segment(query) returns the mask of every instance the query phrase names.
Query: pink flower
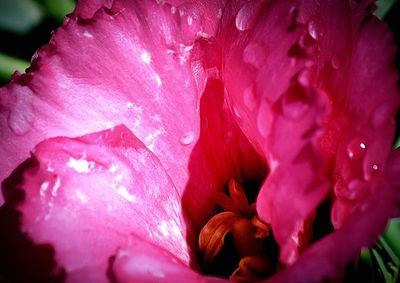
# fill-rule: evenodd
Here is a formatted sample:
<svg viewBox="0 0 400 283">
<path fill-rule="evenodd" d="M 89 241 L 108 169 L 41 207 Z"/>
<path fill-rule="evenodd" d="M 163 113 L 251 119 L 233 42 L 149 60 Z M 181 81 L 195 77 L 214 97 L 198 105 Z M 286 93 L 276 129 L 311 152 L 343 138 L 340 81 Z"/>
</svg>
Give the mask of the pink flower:
<svg viewBox="0 0 400 283">
<path fill-rule="evenodd" d="M 215 277 L 207 277 L 199 272 L 209 269 L 204 262 L 213 262 L 229 245 L 226 235 L 231 233 L 233 246 L 241 262 L 233 278 L 251 278 L 257 272 L 248 270 L 261 263 L 282 269 L 267 282 L 321 282 L 340 278 L 346 264 L 355 258 L 362 247 L 371 245 L 383 230 L 389 218 L 399 213 L 400 199 L 400 153 L 391 149 L 394 133 L 394 118 L 399 106 L 398 74 L 394 65 L 395 46 L 388 28 L 372 15 L 374 1 L 349 2 L 345 1 L 114 1 L 82 0 L 49 43 L 37 53 L 28 74 L 16 74 L 10 84 L 0 90 L 0 176 L 4 198 L 0 213 L 1 276 L 22 281 L 39 282 L 64 279 L 68 282 L 93 282 L 220 281 Z M 326 219 L 319 213 L 324 204 L 330 208 L 330 216 Z M 315 230 L 321 221 L 329 228 L 319 235 Z M 266 254 L 256 254 L 265 247 L 259 241 L 268 241 Z M 270 251 L 279 246 L 279 257 Z"/>
</svg>

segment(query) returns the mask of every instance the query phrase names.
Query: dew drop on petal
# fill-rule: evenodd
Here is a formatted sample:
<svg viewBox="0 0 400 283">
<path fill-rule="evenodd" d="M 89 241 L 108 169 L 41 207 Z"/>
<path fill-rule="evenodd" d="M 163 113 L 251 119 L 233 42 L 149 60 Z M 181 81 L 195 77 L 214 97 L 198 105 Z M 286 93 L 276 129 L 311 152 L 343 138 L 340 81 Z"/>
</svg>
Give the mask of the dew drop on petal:
<svg viewBox="0 0 400 283">
<path fill-rule="evenodd" d="M 258 44 L 254 42 L 248 44 L 245 48 L 243 52 L 243 61 L 257 68 L 259 68 L 264 64 L 265 64 L 266 55 L 266 51 Z"/>
<path fill-rule="evenodd" d="M 336 229 L 340 228 L 342 221 L 341 217 L 342 215 L 342 211 L 341 211 L 343 208 L 338 200 L 336 200 L 333 205 L 332 209 L 331 210 L 331 222 L 334 228 L 335 227 Z"/>
<path fill-rule="evenodd" d="M 271 113 L 271 112 L 267 104 L 267 102 L 263 101 L 260 106 L 259 109 L 259 111 L 257 117 L 257 127 L 259 132 L 263 137 L 267 137 L 268 133 L 268 129 L 270 128 L 271 120 L 272 120 Z"/>
<path fill-rule="evenodd" d="M 282 105 L 281 104 L 282 110 L 282 114 L 287 118 L 295 121 L 301 119 L 306 113 L 310 108 L 311 95 L 310 90 L 299 83 L 290 86 L 288 90 L 283 94 Z M 305 80 L 305 78 L 302 79 Z"/>
<path fill-rule="evenodd" d="M 315 41 L 321 40 L 325 33 L 325 29 L 323 20 L 318 17 L 314 17 L 308 22 L 307 27 L 307 29 L 309 34 Z"/>
<path fill-rule="evenodd" d="M 365 155 L 366 149 L 366 144 L 358 139 L 354 139 L 348 144 L 347 149 L 347 154 L 349 158 L 353 160 L 357 160 L 361 158 Z"/>
<path fill-rule="evenodd" d="M 357 1 L 351 0 L 350 1 L 350 9 L 353 10 L 358 6 L 358 5 Z"/>
<path fill-rule="evenodd" d="M 333 69 L 338 70 L 340 67 L 340 58 L 336 55 L 334 55 L 333 57 L 332 55 L 331 62 L 330 61 L 332 68 L 335 68 Z"/>
<path fill-rule="evenodd" d="M 363 165 L 364 179 L 365 181 L 369 181 L 376 175 L 377 175 L 380 169 L 380 167 L 378 164 L 369 162 L 370 161 L 366 160 L 365 161 Z"/>
<path fill-rule="evenodd" d="M 234 113 L 236 117 L 240 119 L 241 117 L 240 113 L 238 109 L 239 108 L 233 107 L 233 113 Z"/>
<path fill-rule="evenodd" d="M 245 89 L 243 93 L 243 101 L 246 107 L 250 110 L 254 110 L 257 105 L 256 97 L 255 94 L 254 85 L 251 85 Z"/>
<path fill-rule="evenodd" d="M 254 4 L 250 2 L 246 4 L 241 8 L 236 16 L 235 22 L 236 26 L 236 28 L 240 31 L 244 31 L 250 28 L 252 24 L 255 11 L 254 7 Z"/>
<path fill-rule="evenodd" d="M 150 56 L 149 52 L 145 51 L 144 52 L 143 51 L 141 55 L 141 59 L 145 64 L 149 65 L 151 62 L 151 54 Z"/>
<path fill-rule="evenodd" d="M 375 128 L 375 129 L 380 127 L 387 123 L 391 118 L 391 109 L 392 109 L 391 105 L 387 104 L 382 104 L 374 110 L 370 118 L 370 123 L 373 128 Z"/>
<path fill-rule="evenodd" d="M 310 85 L 310 72 L 305 70 L 302 70 L 304 71 L 300 72 L 297 79 L 300 85 L 303 85 L 301 86 L 306 87 Z"/>
<path fill-rule="evenodd" d="M 300 100 L 290 100 L 284 99 L 282 103 L 282 112 L 285 117 L 291 120 L 298 120 L 307 112 L 310 107 L 310 105 L 305 101 L 298 99 Z"/>
<path fill-rule="evenodd" d="M 190 16 L 188 16 L 187 19 L 187 23 L 190 27 L 193 23 L 193 18 Z"/>
<path fill-rule="evenodd" d="M 193 142 L 195 138 L 195 134 L 193 132 L 189 132 L 183 135 L 182 136 L 180 140 L 180 143 L 183 145 L 188 145 L 192 143 L 193 143 Z"/>
<path fill-rule="evenodd" d="M 217 19 L 221 19 L 223 15 L 223 9 L 221 8 L 219 9 L 218 10 Z"/>
<path fill-rule="evenodd" d="M 32 103 L 32 95 L 29 93 L 27 93 L 21 89 L 16 90 L 16 101 L 8 117 L 8 125 L 11 130 L 17 135 L 23 135 L 27 133 L 32 129 L 34 118 L 34 113 Z"/>
<path fill-rule="evenodd" d="M 362 194 L 367 193 L 367 187 L 366 187 L 364 182 L 360 180 L 356 179 L 354 179 L 349 182 L 347 186 L 347 199 L 351 200 L 355 200 L 359 198 Z"/>
</svg>

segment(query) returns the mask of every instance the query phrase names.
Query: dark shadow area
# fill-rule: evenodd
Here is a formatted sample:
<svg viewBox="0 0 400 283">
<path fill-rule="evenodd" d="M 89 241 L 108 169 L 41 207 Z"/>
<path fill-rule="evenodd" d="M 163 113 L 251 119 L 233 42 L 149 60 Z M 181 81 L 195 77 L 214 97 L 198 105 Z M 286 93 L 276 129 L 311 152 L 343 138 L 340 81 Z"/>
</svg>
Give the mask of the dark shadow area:
<svg viewBox="0 0 400 283">
<path fill-rule="evenodd" d="M 240 259 L 235 253 L 232 242 L 232 238 L 230 234 L 226 236 L 223 249 L 214 259 L 212 264 L 206 268 L 201 266 L 201 256 L 198 252 L 198 240 L 199 232 L 211 217 L 220 211 L 210 192 L 211 188 L 210 184 L 217 186 L 216 190 L 223 192 L 227 190 L 229 180 L 234 179 L 241 183 L 245 190 L 246 195 L 250 203 L 254 203 L 258 194 L 260 187 L 265 179 L 268 169 L 265 161 L 256 152 L 236 123 L 231 111 L 225 100 L 223 83 L 216 79 L 209 79 L 200 102 L 200 136 L 191 154 L 189 164 L 189 180 L 182 198 L 182 205 L 186 222 L 192 229 L 193 233 L 187 236 L 188 243 L 192 250 L 191 259 L 191 267 L 203 273 L 228 278 L 237 267 Z"/>
<path fill-rule="evenodd" d="M 23 190 L 19 189 L 18 186 L 22 180 L 24 171 L 37 165 L 37 162 L 32 158 L 27 160 L 14 170 L 12 174 L 2 182 L 1 187 L 5 201 L 4 205 L 0 207 L 0 278 L 1 282 L 10 283 L 57 283 L 64 282 L 66 275 L 64 270 L 58 267 L 54 257 L 55 252 L 52 246 L 48 245 L 36 245 L 20 230 L 21 222 L 21 213 L 17 210 L 18 205 L 24 201 L 25 197 Z"/>
<path fill-rule="evenodd" d="M 112 283 L 118 283 L 118 281 L 115 274 L 113 270 L 113 266 L 116 259 L 116 255 L 109 257 L 108 262 L 108 267 L 106 273 L 108 280 Z"/>
<path fill-rule="evenodd" d="M 51 37 L 53 31 L 58 28 L 61 24 L 53 19 L 52 18 L 48 18 L 30 32 L 29 33 L 20 35 L 0 30 L 0 36 L 2 43 L 0 46 L 0 53 L 8 54 L 14 57 L 23 59 L 27 61 L 30 61 L 35 52 L 44 45 L 48 43 Z M 6 84 L 9 81 L 0 78 L 0 87 Z"/>
<path fill-rule="evenodd" d="M 330 200 L 326 200 L 318 206 L 316 213 L 316 216 L 313 222 L 313 229 L 312 242 L 315 242 L 319 240 L 328 235 L 334 231 L 334 228 L 331 222 L 331 202 Z"/>
</svg>

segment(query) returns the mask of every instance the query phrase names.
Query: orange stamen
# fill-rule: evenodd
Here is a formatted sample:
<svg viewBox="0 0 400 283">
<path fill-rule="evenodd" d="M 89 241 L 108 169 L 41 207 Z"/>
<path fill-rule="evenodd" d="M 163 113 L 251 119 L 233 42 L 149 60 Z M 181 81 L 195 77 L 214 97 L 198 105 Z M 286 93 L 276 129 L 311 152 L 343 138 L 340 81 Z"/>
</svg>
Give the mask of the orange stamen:
<svg viewBox="0 0 400 283">
<path fill-rule="evenodd" d="M 265 238 L 269 236 L 270 226 L 266 224 L 259 219 L 258 215 L 255 215 L 251 221 L 254 226 L 257 230 L 256 234 L 253 236 L 256 238 Z"/>
<path fill-rule="evenodd" d="M 203 253 L 204 257 L 203 258 L 204 264 L 209 265 L 212 261 L 215 256 L 220 252 L 222 248 L 224 243 L 224 239 L 227 233 L 231 232 L 234 224 L 238 219 L 236 215 L 231 212 L 223 212 L 218 214 L 211 218 L 201 231 L 199 237 L 199 251 Z"/>
<path fill-rule="evenodd" d="M 234 281 L 241 282 L 252 282 L 264 278 L 266 273 L 270 272 L 272 265 L 271 260 L 261 255 L 266 253 L 267 243 L 265 240 L 270 234 L 270 226 L 266 224 L 258 217 L 255 204 L 249 205 L 244 189 L 237 181 L 232 179 L 229 183 L 228 187 L 230 197 L 220 192 L 213 193 L 213 199 L 217 205 L 225 211 L 217 214 L 212 217 L 202 229 L 199 236 L 199 250 L 203 257 L 203 263 L 207 268 L 212 264 L 215 257 L 221 252 L 224 245 L 225 238 L 228 233 L 232 233 L 233 247 L 236 255 L 241 259 L 238 267 L 231 277 Z"/>
<path fill-rule="evenodd" d="M 230 195 L 232 199 L 235 204 L 244 215 L 251 215 L 251 210 L 249 206 L 248 201 L 243 189 L 239 183 L 235 180 L 231 179 L 228 186 Z"/>
<path fill-rule="evenodd" d="M 254 256 L 248 256 L 241 259 L 239 263 L 239 266 L 231 276 L 230 279 L 235 282 L 241 282 L 239 283 L 250 282 L 254 282 L 262 279 L 271 274 L 274 270 L 274 266 L 272 262 L 268 257 L 260 255 Z"/>
</svg>

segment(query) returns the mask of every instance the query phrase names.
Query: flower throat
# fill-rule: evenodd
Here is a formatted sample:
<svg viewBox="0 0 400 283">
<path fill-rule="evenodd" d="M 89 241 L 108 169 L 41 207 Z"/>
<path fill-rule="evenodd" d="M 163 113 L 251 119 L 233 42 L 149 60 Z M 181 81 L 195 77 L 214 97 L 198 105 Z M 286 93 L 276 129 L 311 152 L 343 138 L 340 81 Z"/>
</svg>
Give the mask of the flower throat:
<svg viewBox="0 0 400 283">
<path fill-rule="evenodd" d="M 276 271 L 277 267 L 279 252 L 278 247 L 272 235 L 271 227 L 260 219 L 257 214 L 255 202 L 256 195 L 246 194 L 243 186 L 233 179 L 228 183 L 227 193 L 217 192 L 214 194 L 213 199 L 221 210 L 210 219 L 201 230 L 198 243 L 202 266 L 204 273 L 211 275 L 228 278 L 236 282 L 253 282 L 267 277 Z M 252 184 L 244 184 L 245 188 L 249 189 Z M 254 190 L 246 190 L 250 192 Z"/>
</svg>

